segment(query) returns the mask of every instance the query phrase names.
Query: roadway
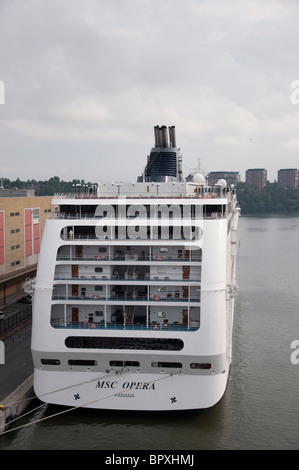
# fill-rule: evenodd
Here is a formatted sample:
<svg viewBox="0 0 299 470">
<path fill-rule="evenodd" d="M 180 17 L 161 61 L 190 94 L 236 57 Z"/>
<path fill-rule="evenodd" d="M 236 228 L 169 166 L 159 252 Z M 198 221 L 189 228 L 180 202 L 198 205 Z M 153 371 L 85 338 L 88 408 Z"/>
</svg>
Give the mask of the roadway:
<svg viewBox="0 0 299 470">
<path fill-rule="evenodd" d="M 33 363 L 31 353 L 31 320 L 29 320 L 27 324 L 21 325 L 16 328 L 11 332 L 0 339 L 4 344 L 5 357 L 4 358 L 5 364 L 0 363 L 0 403 L 8 396 L 33 373 Z M 9 308 L 25 308 L 25 304 L 16 303 L 9 306 Z M 5 314 L 5 309 L 2 308 Z"/>
</svg>

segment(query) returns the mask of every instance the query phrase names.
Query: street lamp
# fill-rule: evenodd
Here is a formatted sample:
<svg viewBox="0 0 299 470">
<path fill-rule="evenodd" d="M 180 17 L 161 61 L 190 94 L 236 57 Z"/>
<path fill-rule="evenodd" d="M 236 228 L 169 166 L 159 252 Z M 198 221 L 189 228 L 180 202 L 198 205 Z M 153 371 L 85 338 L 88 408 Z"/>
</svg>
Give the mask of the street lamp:
<svg viewBox="0 0 299 470">
<path fill-rule="evenodd" d="M 122 185 L 122 183 L 116 183 L 116 185 L 118 188 L 118 197 L 120 194 L 120 188 Z"/>
<path fill-rule="evenodd" d="M 155 185 L 157 190 L 157 194 L 158 196 L 158 192 L 160 184 L 161 183 L 155 183 Z"/>
</svg>

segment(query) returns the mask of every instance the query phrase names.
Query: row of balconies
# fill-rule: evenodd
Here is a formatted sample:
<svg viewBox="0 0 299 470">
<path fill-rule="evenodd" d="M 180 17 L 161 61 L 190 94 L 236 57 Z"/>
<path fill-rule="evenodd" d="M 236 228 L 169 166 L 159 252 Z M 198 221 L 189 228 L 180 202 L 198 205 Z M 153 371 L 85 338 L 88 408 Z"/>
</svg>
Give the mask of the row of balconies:
<svg viewBox="0 0 299 470">
<path fill-rule="evenodd" d="M 161 298 L 157 295 L 150 297 L 143 295 L 138 295 L 138 294 L 130 296 L 122 295 L 119 294 L 115 296 L 109 297 L 94 295 L 92 297 L 82 296 L 72 296 L 62 295 L 53 294 L 52 300 L 57 301 L 73 301 L 77 302 L 79 301 L 84 302 L 88 301 L 97 302 L 119 302 L 123 303 L 125 302 L 129 303 L 136 302 L 152 302 L 157 303 L 157 301 L 162 302 L 178 302 L 186 304 L 186 303 L 193 302 L 200 303 L 200 297 L 188 298 L 181 297 Z"/>
<path fill-rule="evenodd" d="M 178 286 L 174 288 L 169 288 L 154 286 L 150 288 L 146 286 L 139 287 L 133 286 L 123 286 L 119 288 L 114 286 L 109 286 L 110 290 L 106 287 L 105 291 L 92 290 L 89 285 L 87 288 L 82 286 L 79 291 L 78 285 L 66 286 L 68 285 L 61 285 L 53 287 L 52 301 L 62 300 L 64 301 L 95 302 L 99 301 L 104 302 L 152 302 L 156 303 L 161 302 L 200 302 L 200 288 L 196 287 L 190 287 L 182 288 Z"/>
<path fill-rule="evenodd" d="M 103 281 L 121 281 L 125 280 L 130 281 L 160 281 L 162 280 L 168 282 L 176 281 L 183 282 L 189 281 L 192 282 L 201 282 L 200 273 L 193 274 L 185 278 L 179 276 L 174 273 L 140 273 L 136 272 L 130 273 L 127 272 L 123 273 L 113 271 L 113 274 L 109 273 L 95 275 L 91 273 L 85 273 L 84 275 L 72 276 L 72 274 L 68 272 L 56 272 L 54 276 L 54 281 L 67 280 L 74 282 L 83 281 L 87 280 L 92 282 Z"/>
<path fill-rule="evenodd" d="M 139 262 L 177 262 L 183 263 L 196 262 L 201 262 L 202 260 L 201 256 L 192 256 L 192 259 L 185 259 L 181 256 L 160 256 L 162 255 L 148 256 L 130 255 L 126 254 L 111 256 L 107 254 L 99 254 L 80 256 L 69 254 L 57 254 L 57 261 L 74 261 L 78 262 L 83 261 L 95 261 L 93 262 L 101 261 L 132 262 L 130 261 Z"/>
<path fill-rule="evenodd" d="M 79 304 L 75 306 L 70 303 L 68 304 L 53 304 L 51 311 L 51 325 L 57 328 L 65 327 L 68 328 L 89 328 L 93 329 L 98 328 L 107 328 L 124 327 L 138 329 L 149 328 L 155 330 L 180 329 L 178 330 L 195 329 L 199 328 L 200 318 L 200 307 L 192 305 L 182 307 L 178 305 L 173 306 L 167 305 L 162 306 L 160 305 L 114 305 L 101 304 L 95 305 Z"/>
<path fill-rule="evenodd" d="M 123 263 L 122 265 L 106 263 L 91 263 L 84 263 L 76 264 L 60 263 L 55 267 L 54 280 L 69 280 L 73 281 L 82 280 L 96 281 L 127 280 L 136 280 L 140 281 L 145 280 L 151 281 L 164 279 L 166 281 L 184 281 L 188 280 L 193 281 L 200 282 L 201 278 L 201 265 L 175 264 L 171 265 L 167 264 L 154 263 L 149 265 L 143 264 Z"/>
<path fill-rule="evenodd" d="M 108 225 L 67 226 L 62 229 L 60 236 L 62 240 L 89 241 L 107 241 L 111 240 L 126 241 L 137 241 L 142 240 L 163 241 L 168 242 L 181 240 L 181 242 L 194 242 L 199 241 L 202 237 L 202 227 L 186 225 L 183 224 L 175 226 L 135 226 L 116 226 Z"/>
<path fill-rule="evenodd" d="M 79 261 L 83 260 L 96 261 L 139 262 L 149 261 L 150 262 L 156 261 L 163 262 L 201 262 L 202 258 L 202 253 L 200 247 L 192 247 L 192 249 L 181 246 L 172 246 L 162 247 L 148 246 L 144 247 L 132 246 L 111 246 L 83 245 L 65 245 L 60 247 L 57 254 L 57 260 L 74 260 Z"/>
</svg>

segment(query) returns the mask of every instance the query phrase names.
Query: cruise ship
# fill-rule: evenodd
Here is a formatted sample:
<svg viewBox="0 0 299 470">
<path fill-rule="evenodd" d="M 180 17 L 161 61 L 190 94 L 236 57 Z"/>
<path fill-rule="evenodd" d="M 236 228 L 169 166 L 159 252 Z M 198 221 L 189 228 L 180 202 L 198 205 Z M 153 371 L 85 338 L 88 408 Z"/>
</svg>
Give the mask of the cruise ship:
<svg viewBox="0 0 299 470">
<path fill-rule="evenodd" d="M 235 296 L 238 290 L 236 279 L 239 210 L 234 189 L 220 179 L 214 187 L 208 187 L 204 172 L 199 170 L 184 178 L 182 155 L 176 144 L 175 126 L 155 126 L 154 131 L 154 146 L 149 153 L 143 173 L 132 183 L 124 182 L 100 183 L 82 192 L 82 188 L 71 195 L 54 195 L 52 202 L 52 211 L 45 225 L 34 288 L 32 338 L 32 352 L 34 364 L 34 388 L 36 396 L 43 402 L 67 406 L 115 410 L 170 411 L 208 408 L 216 404 L 225 393 L 232 357 L 232 339 Z"/>
</svg>

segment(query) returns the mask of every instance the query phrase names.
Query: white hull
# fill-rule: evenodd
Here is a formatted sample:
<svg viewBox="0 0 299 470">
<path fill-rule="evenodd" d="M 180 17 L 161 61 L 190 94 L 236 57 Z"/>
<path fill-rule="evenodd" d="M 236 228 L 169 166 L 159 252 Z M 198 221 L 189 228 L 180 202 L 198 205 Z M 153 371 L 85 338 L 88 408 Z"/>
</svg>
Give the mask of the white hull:
<svg viewBox="0 0 299 470">
<path fill-rule="evenodd" d="M 203 186 L 202 179 L 196 177 L 193 182 L 129 183 L 122 186 L 126 198 L 119 198 L 120 185 L 103 185 L 93 197 L 52 199 L 56 214 L 47 220 L 44 231 L 35 286 L 33 307 L 32 350 L 34 365 L 34 390 L 40 400 L 61 405 L 104 409 L 135 410 L 180 410 L 208 408 L 218 402 L 225 392 L 232 355 L 232 342 L 234 303 L 236 292 L 236 265 L 238 221 L 239 214 L 234 193 L 226 188 L 208 188 Z"/>
<path fill-rule="evenodd" d="M 34 385 L 35 391 L 42 401 L 52 404 L 57 404 L 72 407 L 82 407 L 98 409 L 142 411 L 173 411 L 214 407 L 224 394 L 227 382 L 228 372 L 214 376 L 188 377 L 181 374 L 174 375 L 167 374 L 138 374 L 134 373 L 112 374 L 98 374 L 94 372 L 45 372 L 40 370 L 35 372 Z"/>
</svg>

